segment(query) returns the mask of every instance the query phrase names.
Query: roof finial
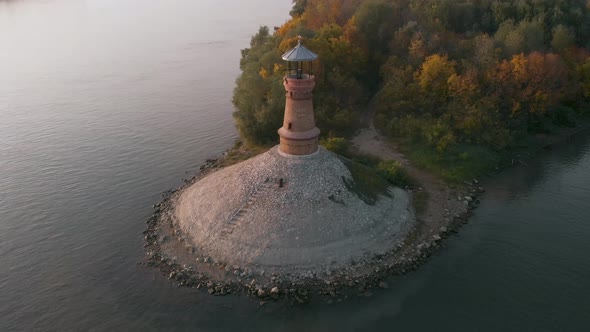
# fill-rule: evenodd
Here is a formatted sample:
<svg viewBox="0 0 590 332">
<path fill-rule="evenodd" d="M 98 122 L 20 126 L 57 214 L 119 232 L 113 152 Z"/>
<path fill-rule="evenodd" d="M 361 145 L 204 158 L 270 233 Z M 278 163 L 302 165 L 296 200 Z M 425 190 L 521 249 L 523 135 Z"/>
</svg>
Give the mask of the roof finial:
<svg viewBox="0 0 590 332">
<path fill-rule="evenodd" d="M 301 45 L 301 42 L 303 38 L 301 35 L 298 35 L 297 39 L 298 37 L 298 45 Z"/>
</svg>

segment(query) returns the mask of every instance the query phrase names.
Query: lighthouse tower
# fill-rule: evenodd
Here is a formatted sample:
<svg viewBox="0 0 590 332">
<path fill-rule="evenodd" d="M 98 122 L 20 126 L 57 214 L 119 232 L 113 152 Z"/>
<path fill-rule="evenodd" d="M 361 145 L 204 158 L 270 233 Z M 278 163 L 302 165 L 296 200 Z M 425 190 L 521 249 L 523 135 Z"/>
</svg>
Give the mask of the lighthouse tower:
<svg viewBox="0 0 590 332">
<path fill-rule="evenodd" d="M 209 287 L 209 293 L 225 293 L 228 288 L 233 292 L 240 289 L 254 291 L 258 296 L 291 294 L 292 289 L 325 291 L 322 285 L 339 283 L 343 275 L 366 280 L 381 278 L 384 265 L 395 264 L 395 269 L 405 266 L 399 248 L 413 246 L 405 242 L 416 223 L 410 195 L 402 189 L 395 187 L 376 173 L 363 171 L 359 177 L 359 165 L 323 148 L 317 148 L 320 131 L 315 125 L 312 98 L 315 81 L 312 70 L 312 62 L 319 57 L 304 47 L 299 39 L 298 45 L 282 56 L 289 66 L 283 83 L 287 92 L 283 126 L 279 130 L 280 144 L 263 153 L 233 165 L 212 170 L 172 195 L 158 207 L 158 211 L 149 221 L 148 240 L 149 262 L 156 266 L 162 266 L 165 257 L 178 257 L 170 268 L 192 266 L 175 273 L 175 280 L 188 286 L 204 280 L 216 285 Z M 248 271 L 249 280 L 256 279 L 256 290 L 229 275 L 215 272 L 218 265 L 230 267 L 236 272 Z M 162 246 L 152 240 L 163 236 L 183 240 Z M 276 279 L 282 280 L 276 288 Z"/>
<path fill-rule="evenodd" d="M 280 138 L 280 144 L 279 148 L 280 152 L 290 155 L 309 155 L 318 152 L 318 138 L 321 131 L 316 127 L 313 109 L 312 92 L 315 86 L 315 80 L 312 69 L 313 69 L 312 62 L 318 58 L 317 54 L 313 53 L 301 44 L 301 37 L 299 37 L 298 45 L 284 54 L 283 53 L 282 59 L 288 62 L 288 69 L 283 83 L 286 90 L 286 102 L 283 126 L 278 131 Z"/>
</svg>

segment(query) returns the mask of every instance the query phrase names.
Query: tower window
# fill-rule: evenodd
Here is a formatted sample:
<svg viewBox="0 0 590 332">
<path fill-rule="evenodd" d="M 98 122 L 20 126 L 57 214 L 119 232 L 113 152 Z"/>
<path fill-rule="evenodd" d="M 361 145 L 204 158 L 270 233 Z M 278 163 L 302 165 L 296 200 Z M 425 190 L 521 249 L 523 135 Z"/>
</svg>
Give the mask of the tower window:
<svg viewBox="0 0 590 332">
<path fill-rule="evenodd" d="M 292 123 L 288 123 L 288 129 L 291 130 L 292 128 Z"/>
</svg>

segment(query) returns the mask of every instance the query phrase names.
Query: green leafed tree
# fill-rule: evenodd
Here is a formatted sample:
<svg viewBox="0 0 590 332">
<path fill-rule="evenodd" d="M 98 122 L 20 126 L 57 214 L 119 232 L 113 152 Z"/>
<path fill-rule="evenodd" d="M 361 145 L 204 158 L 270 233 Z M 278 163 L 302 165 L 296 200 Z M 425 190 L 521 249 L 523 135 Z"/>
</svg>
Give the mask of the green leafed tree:
<svg viewBox="0 0 590 332">
<path fill-rule="evenodd" d="M 554 50 L 559 52 L 573 46 L 575 42 L 575 37 L 573 33 L 569 28 L 565 26 L 560 24 L 553 29 L 552 39 L 551 46 Z"/>
</svg>

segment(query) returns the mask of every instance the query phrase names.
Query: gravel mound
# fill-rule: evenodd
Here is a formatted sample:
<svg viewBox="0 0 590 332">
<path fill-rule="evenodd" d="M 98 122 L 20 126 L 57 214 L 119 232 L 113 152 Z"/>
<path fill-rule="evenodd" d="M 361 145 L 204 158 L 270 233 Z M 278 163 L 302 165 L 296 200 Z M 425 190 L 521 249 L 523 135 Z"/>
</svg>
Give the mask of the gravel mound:
<svg viewBox="0 0 590 332">
<path fill-rule="evenodd" d="M 355 190 L 354 182 L 363 181 L 354 177 L 346 161 L 322 148 L 314 155 L 297 157 L 281 154 L 276 147 L 267 152 L 236 165 L 219 170 L 206 176 L 184 190 L 174 203 L 174 217 L 178 227 L 200 252 L 205 254 L 213 260 L 257 272 L 284 273 L 295 275 L 304 275 L 345 268 L 390 251 L 398 245 L 415 221 L 408 194 L 401 189 L 385 185 L 386 190 L 379 194 L 377 200 L 369 201 Z"/>
</svg>

